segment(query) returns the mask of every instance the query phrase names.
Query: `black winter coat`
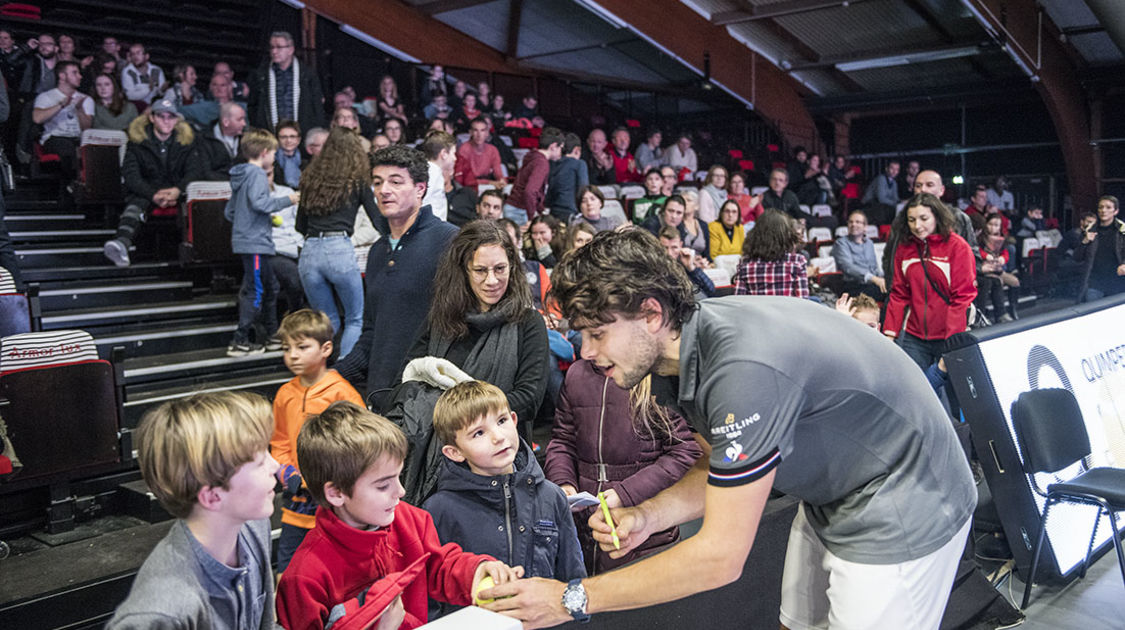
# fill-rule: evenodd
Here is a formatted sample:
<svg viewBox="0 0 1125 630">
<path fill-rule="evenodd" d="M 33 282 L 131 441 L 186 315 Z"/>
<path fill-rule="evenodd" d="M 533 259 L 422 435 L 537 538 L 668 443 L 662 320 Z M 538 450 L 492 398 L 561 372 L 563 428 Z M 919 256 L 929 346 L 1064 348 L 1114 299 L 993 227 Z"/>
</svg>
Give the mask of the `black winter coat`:
<svg viewBox="0 0 1125 630">
<path fill-rule="evenodd" d="M 186 122 L 180 121 L 175 127 L 166 160 L 160 158 L 160 144 L 153 135 L 152 124 L 146 116 L 139 116 L 129 125 L 128 132 L 129 141 L 122 165 L 122 174 L 125 187 L 127 203 L 146 208 L 152 205 L 152 197 L 159 190 L 175 186 L 185 193 L 188 183 L 201 179 L 200 163 L 194 142 L 194 132 Z"/>
<path fill-rule="evenodd" d="M 230 170 L 236 162 L 230 155 L 222 141 L 215 137 L 213 130 L 216 120 L 199 131 L 196 141 L 198 157 L 200 164 L 200 175 L 198 179 L 212 181 L 230 181 Z"/>
<path fill-rule="evenodd" d="M 432 516 L 442 543 L 457 542 L 467 552 L 490 555 L 512 566 L 524 566 L 526 577 L 544 577 L 563 581 L 586 576 L 581 550 L 565 494 L 558 486 L 548 481 L 526 442 L 521 441 L 512 474 L 491 477 L 475 474 L 464 464 L 445 459 L 438 482 L 437 491 L 422 505 Z"/>
<path fill-rule="evenodd" d="M 299 79 L 298 122 L 303 130 L 326 126 L 323 89 L 314 69 L 296 59 L 293 62 L 300 64 Z M 251 125 L 259 128 L 273 130 L 270 120 L 269 85 L 269 61 L 254 70 L 251 74 L 248 82 L 250 90 L 248 110 L 247 112 Z"/>
</svg>

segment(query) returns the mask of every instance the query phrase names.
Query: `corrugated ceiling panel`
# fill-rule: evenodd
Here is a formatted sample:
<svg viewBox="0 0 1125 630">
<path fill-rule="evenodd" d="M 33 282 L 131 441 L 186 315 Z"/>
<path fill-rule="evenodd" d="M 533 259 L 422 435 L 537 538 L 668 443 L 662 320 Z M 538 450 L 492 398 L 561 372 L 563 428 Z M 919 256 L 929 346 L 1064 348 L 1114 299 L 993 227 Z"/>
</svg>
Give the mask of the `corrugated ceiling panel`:
<svg viewBox="0 0 1125 630">
<path fill-rule="evenodd" d="M 847 75 L 870 92 L 878 92 L 902 90 L 915 88 L 920 89 L 934 88 L 962 84 L 978 79 L 967 59 L 959 58 L 923 64 L 915 64 L 852 72 Z"/>
<path fill-rule="evenodd" d="M 777 62 L 783 59 L 799 59 L 800 55 L 795 47 L 790 44 L 787 40 L 771 31 L 764 25 L 755 21 L 733 24 L 727 27 L 731 36 L 747 45 L 752 49 L 757 51 L 771 61 Z"/>
<path fill-rule="evenodd" d="M 1121 51 L 1106 32 L 1093 33 L 1069 36 L 1070 41 L 1088 63 L 1092 65 L 1100 65 L 1117 64 L 1123 62 L 1123 56 Z"/>
<path fill-rule="evenodd" d="M 1042 4 L 1051 20 L 1060 28 L 1081 27 L 1099 23 L 1097 18 L 1084 1 L 1076 0 L 1041 0 L 1040 4 Z"/>
<path fill-rule="evenodd" d="M 620 30 L 573 2 L 561 2 L 557 0 L 525 0 L 521 15 L 520 39 L 517 56 L 521 57 L 561 50 L 570 50 L 584 46 L 619 40 L 631 34 L 626 30 Z"/>
<path fill-rule="evenodd" d="M 680 63 L 644 41 L 638 39 L 633 41 L 615 45 L 611 47 L 635 61 L 642 64 L 651 70 L 665 77 L 670 82 L 688 81 L 699 78 L 697 74 Z"/>
<path fill-rule="evenodd" d="M 916 13 L 900 0 L 868 0 L 847 6 L 777 17 L 776 22 L 822 56 L 831 58 L 871 51 L 944 43 L 944 39 Z"/>
<path fill-rule="evenodd" d="M 507 45 L 507 27 L 509 11 L 509 0 L 498 0 L 497 1 L 462 9 L 441 13 L 434 16 L 438 20 L 493 48 L 497 50 L 505 50 Z"/>
<path fill-rule="evenodd" d="M 733 0 L 680 0 L 685 4 L 691 7 L 698 12 L 712 15 L 741 8 L 738 3 Z"/>
<path fill-rule="evenodd" d="M 655 85 L 665 84 L 667 79 L 641 64 L 632 60 L 620 53 L 612 50 L 597 48 L 583 51 L 538 57 L 529 62 L 538 67 L 553 68 L 563 72 L 579 72 L 637 82 L 649 83 Z"/>
<path fill-rule="evenodd" d="M 792 73 L 794 77 L 809 85 L 813 86 L 820 92 L 820 96 L 829 97 L 843 95 L 851 93 L 849 89 L 840 81 L 832 70 L 828 69 L 811 69 Z"/>
</svg>

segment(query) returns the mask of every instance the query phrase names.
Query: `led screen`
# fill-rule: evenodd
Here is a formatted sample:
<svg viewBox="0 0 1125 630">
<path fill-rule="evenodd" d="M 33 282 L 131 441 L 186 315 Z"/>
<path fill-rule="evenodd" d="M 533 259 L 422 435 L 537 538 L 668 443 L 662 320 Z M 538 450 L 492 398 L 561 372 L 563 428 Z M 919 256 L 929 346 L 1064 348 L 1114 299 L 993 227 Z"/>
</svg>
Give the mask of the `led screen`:
<svg viewBox="0 0 1125 630">
<path fill-rule="evenodd" d="M 1125 468 L 1125 325 L 1125 306 L 1119 306 L 981 342 L 978 346 L 1013 441 L 1017 443 L 1010 415 L 1011 404 L 1021 393 L 1030 389 L 1066 388 L 1074 393 L 1082 410 L 1092 450 L 1089 465 Z M 1070 504 L 1052 506 L 1046 528 L 1059 573 L 1065 575 L 1083 562 L 1096 507 Z M 1106 516 L 1099 521 L 1096 548 L 1109 541 L 1111 529 Z M 1058 480 L 1053 475 L 1041 474 L 1037 480 L 1041 489 Z M 1033 492 L 1033 496 L 1040 513 L 1045 500 Z M 1074 474 L 1077 466 L 1058 475 L 1063 479 Z"/>
</svg>

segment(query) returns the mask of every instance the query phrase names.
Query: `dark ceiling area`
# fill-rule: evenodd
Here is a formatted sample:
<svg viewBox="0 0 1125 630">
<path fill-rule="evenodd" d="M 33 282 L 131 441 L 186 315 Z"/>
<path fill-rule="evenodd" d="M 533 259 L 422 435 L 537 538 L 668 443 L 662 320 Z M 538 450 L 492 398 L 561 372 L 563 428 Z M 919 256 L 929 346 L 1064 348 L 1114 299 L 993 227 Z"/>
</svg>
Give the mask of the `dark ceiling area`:
<svg viewBox="0 0 1125 630">
<path fill-rule="evenodd" d="M 968 0 L 652 0 L 651 7 L 658 12 L 664 3 L 681 2 L 793 78 L 809 110 L 821 114 L 975 98 L 1033 98 L 1033 69 L 1025 67 L 1009 51 L 1004 36 L 986 27 L 979 8 Z M 659 42 L 648 39 L 593 0 L 405 0 L 416 9 L 505 54 L 518 67 L 657 89 L 691 88 L 705 72 L 702 60 L 680 60 Z M 1125 56 L 1092 7 L 1125 3 L 1118 0 L 1040 0 L 1041 36 L 1062 40 L 1078 77 L 1086 84 L 1116 87 L 1125 75 Z"/>
</svg>

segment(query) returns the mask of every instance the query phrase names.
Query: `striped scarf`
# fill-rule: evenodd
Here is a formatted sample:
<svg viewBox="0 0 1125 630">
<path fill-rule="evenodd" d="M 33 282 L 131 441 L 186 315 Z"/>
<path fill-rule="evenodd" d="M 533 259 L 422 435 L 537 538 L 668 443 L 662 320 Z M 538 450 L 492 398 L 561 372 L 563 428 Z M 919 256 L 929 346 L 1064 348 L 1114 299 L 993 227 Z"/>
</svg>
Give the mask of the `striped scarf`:
<svg viewBox="0 0 1125 630">
<path fill-rule="evenodd" d="M 278 123 L 278 110 L 276 100 L 276 74 L 271 63 L 269 67 L 268 84 L 268 90 L 270 114 L 270 124 L 271 128 L 275 128 Z M 294 118 L 298 117 L 299 110 L 300 86 L 300 73 L 298 60 L 294 58 L 292 62 L 293 64 L 293 84 L 292 93 Z"/>
</svg>

